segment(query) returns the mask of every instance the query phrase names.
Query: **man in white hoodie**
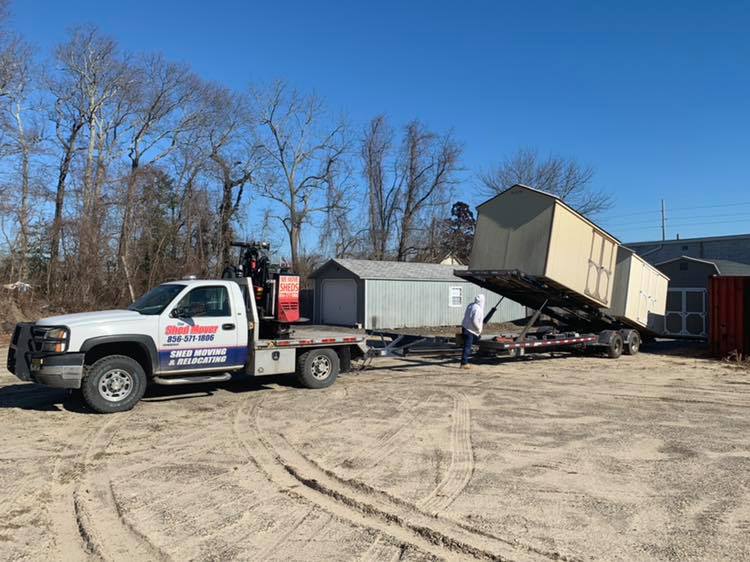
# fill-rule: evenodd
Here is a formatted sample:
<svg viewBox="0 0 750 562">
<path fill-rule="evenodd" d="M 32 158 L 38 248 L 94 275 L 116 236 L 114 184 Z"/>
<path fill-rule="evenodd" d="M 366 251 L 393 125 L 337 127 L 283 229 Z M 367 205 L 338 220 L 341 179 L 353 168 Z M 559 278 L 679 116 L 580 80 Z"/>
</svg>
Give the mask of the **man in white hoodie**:
<svg viewBox="0 0 750 562">
<path fill-rule="evenodd" d="M 479 294 L 471 304 L 467 307 L 462 324 L 462 332 L 464 340 L 463 352 L 461 362 L 461 368 L 468 369 L 473 344 L 479 339 L 483 326 L 485 295 Z"/>
</svg>

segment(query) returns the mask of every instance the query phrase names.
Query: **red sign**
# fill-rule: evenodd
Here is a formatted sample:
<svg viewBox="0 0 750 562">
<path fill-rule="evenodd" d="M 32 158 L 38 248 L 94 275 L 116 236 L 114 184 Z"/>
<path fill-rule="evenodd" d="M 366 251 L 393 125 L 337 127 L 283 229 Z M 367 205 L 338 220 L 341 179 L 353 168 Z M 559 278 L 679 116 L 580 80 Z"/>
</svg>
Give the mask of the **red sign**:
<svg viewBox="0 0 750 562">
<path fill-rule="evenodd" d="M 295 275 L 280 275 L 278 278 L 278 320 L 287 323 L 295 322 L 299 320 L 299 277 Z"/>
<path fill-rule="evenodd" d="M 298 298 L 299 290 L 299 276 L 283 275 L 279 275 L 279 290 L 278 294 L 280 299 L 293 298 Z"/>
</svg>

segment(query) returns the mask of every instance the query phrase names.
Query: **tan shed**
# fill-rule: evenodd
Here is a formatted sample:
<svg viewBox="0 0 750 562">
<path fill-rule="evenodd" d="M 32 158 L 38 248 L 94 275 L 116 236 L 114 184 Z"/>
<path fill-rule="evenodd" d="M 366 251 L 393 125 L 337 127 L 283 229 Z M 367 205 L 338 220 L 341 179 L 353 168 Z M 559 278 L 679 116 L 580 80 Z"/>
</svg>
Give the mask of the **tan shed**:
<svg viewBox="0 0 750 562">
<path fill-rule="evenodd" d="M 654 267 L 647 263 L 633 251 L 628 248 L 620 246 L 617 253 L 616 268 L 612 304 L 607 313 L 634 327 L 644 328 L 651 332 L 658 334 L 664 333 L 664 322 L 666 310 L 666 302 L 669 278 Z"/>
<path fill-rule="evenodd" d="M 469 271 L 519 271 L 528 276 L 539 278 L 556 287 L 568 290 L 595 307 L 607 307 L 611 305 L 613 290 L 613 278 L 618 240 L 552 195 L 523 185 L 515 185 L 479 206 L 475 238 L 469 266 Z"/>
</svg>

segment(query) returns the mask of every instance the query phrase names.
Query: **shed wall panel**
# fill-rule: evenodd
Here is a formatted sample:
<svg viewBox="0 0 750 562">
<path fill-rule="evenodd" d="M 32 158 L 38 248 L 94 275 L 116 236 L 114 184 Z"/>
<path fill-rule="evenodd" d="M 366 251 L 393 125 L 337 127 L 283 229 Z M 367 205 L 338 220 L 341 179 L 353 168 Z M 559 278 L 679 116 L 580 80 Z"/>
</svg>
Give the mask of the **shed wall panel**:
<svg viewBox="0 0 750 562">
<path fill-rule="evenodd" d="M 454 282 L 432 281 L 406 281 L 374 280 L 367 280 L 365 329 L 387 329 L 407 327 L 440 326 L 460 325 L 466 307 L 480 292 L 486 295 L 486 311 L 495 305 L 500 297 L 473 284 L 460 281 Z M 524 307 L 512 301 L 504 300 L 492 320 L 493 324 L 524 317 L 525 313 Z M 450 287 L 461 287 L 463 298 L 460 306 L 450 307 Z"/>
<path fill-rule="evenodd" d="M 543 276 L 549 240 L 554 200 L 534 192 L 523 189 L 512 189 L 501 196 L 487 202 L 480 207 L 475 236 L 470 259 L 470 270 L 520 270 L 530 275 Z"/>
<path fill-rule="evenodd" d="M 617 257 L 612 302 L 609 312 L 631 326 L 644 328 L 655 333 L 663 333 L 667 294 L 669 281 L 667 277 L 628 248 L 620 247 L 617 253 Z"/>
<path fill-rule="evenodd" d="M 617 241 L 599 229 L 556 202 L 549 246 L 545 276 L 572 290 L 584 295 L 603 306 L 611 304 L 615 266 Z"/>
</svg>

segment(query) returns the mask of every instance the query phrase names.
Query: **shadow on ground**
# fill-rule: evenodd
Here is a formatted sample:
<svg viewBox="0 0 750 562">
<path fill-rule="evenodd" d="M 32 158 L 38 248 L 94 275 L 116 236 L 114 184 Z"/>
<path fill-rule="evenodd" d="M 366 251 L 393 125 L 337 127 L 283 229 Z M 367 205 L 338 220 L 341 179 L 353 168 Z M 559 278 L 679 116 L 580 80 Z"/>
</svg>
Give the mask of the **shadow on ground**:
<svg viewBox="0 0 750 562">
<path fill-rule="evenodd" d="M 95 413 L 85 405 L 79 390 L 58 389 L 32 383 L 17 383 L 0 388 L 0 409 L 15 408 L 26 410 L 54 412 L 64 411 L 83 414 L 91 414 Z M 294 377 L 280 376 L 271 376 L 260 379 L 249 377 L 240 377 L 221 383 L 209 383 L 169 386 L 150 384 L 141 402 L 152 403 L 167 402 L 204 396 L 211 396 L 221 390 L 239 394 L 271 389 L 271 384 L 295 388 L 300 388 Z"/>
</svg>

